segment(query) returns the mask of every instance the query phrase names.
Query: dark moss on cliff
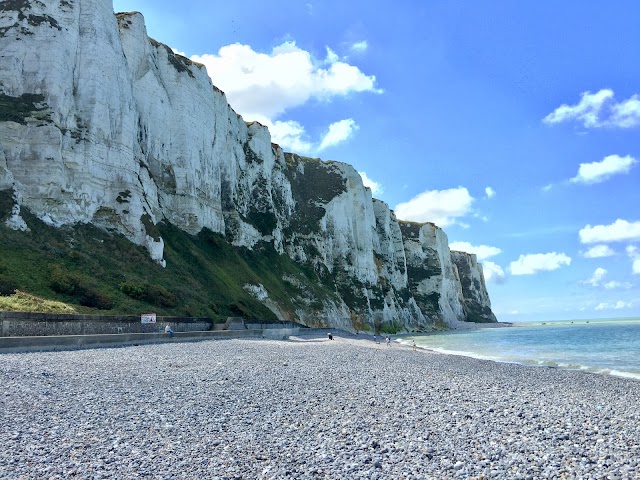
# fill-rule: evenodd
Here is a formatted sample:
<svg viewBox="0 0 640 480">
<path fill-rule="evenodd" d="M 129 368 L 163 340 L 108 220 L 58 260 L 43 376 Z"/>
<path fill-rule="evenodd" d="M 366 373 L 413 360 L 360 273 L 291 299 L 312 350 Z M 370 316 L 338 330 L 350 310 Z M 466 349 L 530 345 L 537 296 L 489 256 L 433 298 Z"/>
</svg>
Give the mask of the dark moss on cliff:
<svg viewBox="0 0 640 480">
<path fill-rule="evenodd" d="M 120 27 L 125 29 L 129 29 L 131 27 L 132 23 L 130 17 L 138 13 L 139 12 L 119 12 L 115 14 L 118 21 Z"/>
<path fill-rule="evenodd" d="M 364 290 L 365 286 L 363 283 L 349 276 L 338 273 L 335 278 L 335 283 L 337 291 L 344 302 L 351 310 L 359 314 L 363 314 L 369 312 L 369 301 Z"/>
<path fill-rule="evenodd" d="M 424 224 L 415 222 L 404 221 L 400 220 L 398 223 L 400 227 L 403 239 L 407 239 L 418 240 L 419 236 L 420 230 Z"/>
<path fill-rule="evenodd" d="M 463 252 L 452 252 L 452 261 L 456 264 L 462 288 L 464 309 L 466 316 L 466 321 L 477 323 L 493 323 L 498 321 L 490 306 L 482 304 L 480 295 L 488 297 L 486 293 L 486 285 L 477 277 L 473 274 L 471 269 L 472 265 L 471 255 Z"/>
<path fill-rule="evenodd" d="M 426 258 L 418 264 L 412 263 L 408 258 L 407 263 L 407 274 L 409 282 L 409 286 L 413 288 L 418 285 L 424 280 L 428 279 L 435 276 L 442 275 L 442 267 L 436 252 L 432 249 L 427 249 L 424 251 Z"/>
<path fill-rule="evenodd" d="M 167 45 L 150 38 L 150 42 L 156 47 L 160 47 L 165 49 L 167 53 L 167 59 L 176 70 L 180 73 L 187 73 L 191 78 L 195 78 L 191 68 L 195 63 L 185 57 L 174 53 L 172 49 Z"/>
<path fill-rule="evenodd" d="M 289 153 L 284 153 L 288 168 L 285 173 L 291 184 L 293 196 L 296 203 L 296 210 L 291 223 L 291 230 L 299 234 L 305 235 L 318 231 L 318 224 L 326 212 L 324 206 L 336 197 L 346 191 L 346 180 L 335 164 L 331 162 L 324 162 L 319 159 L 308 158 Z"/>
<path fill-rule="evenodd" d="M 243 150 L 245 155 L 246 161 L 249 163 L 255 163 L 262 164 L 263 160 L 253 151 L 249 145 L 249 142 L 245 142 L 243 146 Z"/>
<path fill-rule="evenodd" d="M 251 189 L 250 204 L 249 212 L 246 216 L 245 220 L 252 225 L 263 235 L 271 235 L 277 226 L 277 218 L 275 214 L 272 210 L 272 203 L 267 180 L 262 175 L 256 179 Z"/>
<path fill-rule="evenodd" d="M 47 112 L 48 108 L 44 101 L 44 96 L 35 94 L 26 94 L 16 97 L 11 96 L 0 93 L 0 121 L 10 121 L 26 125 L 27 119 L 31 119 L 45 121 L 49 121 L 49 116 Z"/>
<path fill-rule="evenodd" d="M 48 15 L 36 15 L 28 13 L 34 5 L 44 9 L 45 5 L 41 1 L 25 0 L 3 0 L 0 4 L 0 12 L 17 12 L 17 18 L 18 22 L 13 25 L 0 29 L 0 36 L 4 36 L 8 30 L 19 27 L 26 19 L 27 24 L 31 26 L 38 27 L 42 25 L 47 25 L 58 30 L 62 30 L 60 26 L 54 18 Z M 24 35 L 32 35 L 33 33 L 27 29 L 21 28 L 20 33 Z"/>
<path fill-rule="evenodd" d="M 271 235 L 276 227 L 277 225 L 277 219 L 275 215 L 271 212 L 262 212 L 251 210 L 246 218 L 248 223 L 252 225 L 263 235 Z"/>
<path fill-rule="evenodd" d="M 490 307 L 475 305 L 471 305 L 467 305 L 466 314 L 466 321 L 476 323 L 495 323 L 497 320 Z"/>
<path fill-rule="evenodd" d="M 14 204 L 14 193 L 12 189 L 6 189 L 4 190 L 0 190 L 0 223 L 4 223 L 8 219 L 10 218 Z"/>
<path fill-rule="evenodd" d="M 120 194 L 118 196 L 115 201 L 121 204 L 124 203 L 129 203 L 129 199 L 131 196 L 131 192 L 130 190 L 126 190 L 118 193 Z"/>
<path fill-rule="evenodd" d="M 145 213 L 141 216 L 140 220 L 145 228 L 146 234 L 152 238 L 156 241 L 159 241 L 161 238 L 160 232 L 156 225 L 154 224 L 150 215 Z"/>
<path fill-rule="evenodd" d="M 412 293 L 417 305 L 426 317 L 431 318 L 438 318 L 439 320 L 441 314 L 440 309 L 439 300 L 440 302 L 440 294 L 437 292 L 433 292 L 429 294 L 420 294 L 414 291 Z"/>
</svg>

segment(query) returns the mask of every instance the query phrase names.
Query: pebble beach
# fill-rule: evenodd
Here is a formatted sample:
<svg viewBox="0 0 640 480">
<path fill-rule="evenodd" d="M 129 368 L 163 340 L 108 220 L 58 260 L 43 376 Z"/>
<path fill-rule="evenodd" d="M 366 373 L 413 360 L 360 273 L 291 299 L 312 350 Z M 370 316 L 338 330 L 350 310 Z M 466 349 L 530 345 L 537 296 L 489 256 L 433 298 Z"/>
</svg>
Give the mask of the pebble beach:
<svg viewBox="0 0 640 480">
<path fill-rule="evenodd" d="M 132 478 L 175 479 L 471 479 L 640 479 L 640 381 L 575 371 L 492 362 L 411 349 L 394 342 L 389 346 L 372 342 L 370 337 L 337 335 L 332 342 L 325 336 L 293 337 L 287 340 L 223 340 L 67 351 L 0 355 L 0 400 L 3 417 L 0 428 L 0 479 Z"/>
</svg>

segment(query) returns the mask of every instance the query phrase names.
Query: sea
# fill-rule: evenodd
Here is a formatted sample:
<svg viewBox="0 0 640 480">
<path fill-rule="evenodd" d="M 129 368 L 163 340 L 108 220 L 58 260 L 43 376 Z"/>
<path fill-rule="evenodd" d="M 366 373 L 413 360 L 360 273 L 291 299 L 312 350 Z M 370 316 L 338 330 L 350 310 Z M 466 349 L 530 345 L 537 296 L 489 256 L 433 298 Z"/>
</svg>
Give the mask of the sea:
<svg viewBox="0 0 640 480">
<path fill-rule="evenodd" d="M 411 344 L 415 340 L 417 346 L 437 352 L 510 363 L 583 370 L 594 373 L 624 377 L 640 380 L 640 318 L 620 319 L 572 320 L 564 321 L 534 322 L 513 323 L 511 327 L 456 330 L 411 336 L 402 338 L 403 343 Z"/>
</svg>

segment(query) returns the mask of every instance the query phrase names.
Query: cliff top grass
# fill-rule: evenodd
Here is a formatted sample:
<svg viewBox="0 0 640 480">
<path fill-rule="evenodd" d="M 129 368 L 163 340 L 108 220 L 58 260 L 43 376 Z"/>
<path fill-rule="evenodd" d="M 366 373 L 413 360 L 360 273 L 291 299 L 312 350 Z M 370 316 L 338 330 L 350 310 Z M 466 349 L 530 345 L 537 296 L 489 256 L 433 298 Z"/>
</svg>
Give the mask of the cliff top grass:
<svg viewBox="0 0 640 480">
<path fill-rule="evenodd" d="M 25 312 L 54 313 L 72 314 L 77 312 L 76 308 L 63 302 L 54 301 L 45 299 L 20 291 L 16 291 L 13 295 L 7 296 L 0 296 L 0 311 Z"/>
</svg>

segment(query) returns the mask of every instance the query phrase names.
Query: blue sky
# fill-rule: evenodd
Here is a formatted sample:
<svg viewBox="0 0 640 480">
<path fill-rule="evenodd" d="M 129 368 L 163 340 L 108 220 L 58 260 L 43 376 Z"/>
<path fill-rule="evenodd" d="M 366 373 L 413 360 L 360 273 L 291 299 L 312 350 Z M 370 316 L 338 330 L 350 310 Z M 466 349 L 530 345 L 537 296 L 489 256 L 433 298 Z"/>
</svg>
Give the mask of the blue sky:
<svg viewBox="0 0 640 480">
<path fill-rule="evenodd" d="M 374 4 L 360 0 L 211 2 L 203 0 L 114 0 L 114 11 L 141 11 L 145 16 L 149 35 L 207 66 L 214 83 L 226 92 L 232 106 L 248 120 L 258 120 L 270 126 L 274 139 L 290 151 L 353 164 L 374 190 L 374 196 L 387 202 L 402 220 L 430 220 L 443 227 L 453 247 L 477 253 L 484 266 L 493 307 L 500 321 L 513 321 L 640 316 L 640 20 L 640 5 L 632 0 L 604 3 L 593 0 L 517 2 L 511 1 L 399 0 Z"/>
</svg>

